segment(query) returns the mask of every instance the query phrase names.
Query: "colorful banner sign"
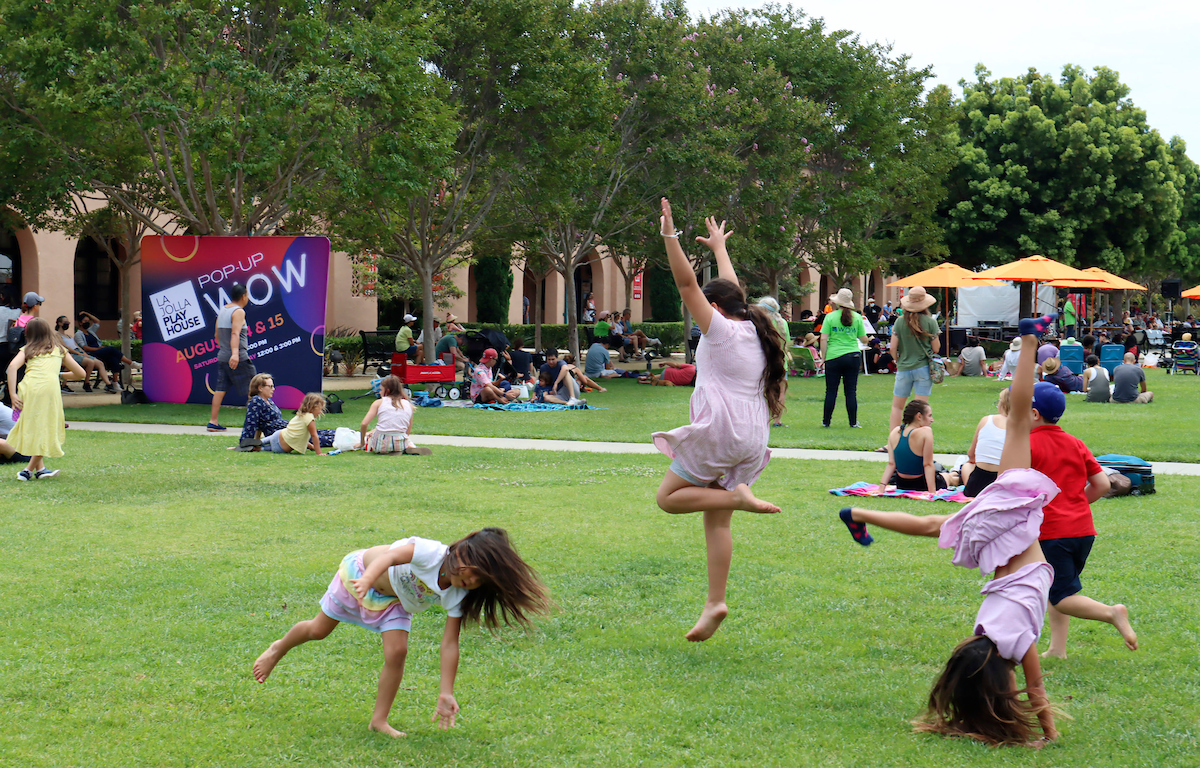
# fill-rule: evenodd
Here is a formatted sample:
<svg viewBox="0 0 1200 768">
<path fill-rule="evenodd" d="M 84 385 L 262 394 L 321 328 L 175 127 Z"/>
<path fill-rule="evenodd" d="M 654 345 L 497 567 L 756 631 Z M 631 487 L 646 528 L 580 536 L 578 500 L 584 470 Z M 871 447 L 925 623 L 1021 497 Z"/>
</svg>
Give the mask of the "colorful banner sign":
<svg viewBox="0 0 1200 768">
<path fill-rule="evenodd" d="M 642 298 L 643 280 L 643 273 L 640 269 L 634 276 L 632 287 L 632 298 L 638 300 Z"/>
<path fill-rule="evenodd" d="M 141 254 L 142 284 L 144 391 L 153 402 L 211 403 L 215 380 L 218 348 L 215 336 L 216 317 L 221 308 L 230 302 L 229 291 L 236 282 L 247 286 L 249 298 L 245 311 L 249 335 L 248 354 L 257 371 L 271 373 L 276 384 L 273 401 L 282 408 L 298 408 L 306 392 L 322 390 L 325 310 L 331 245 L 325 237 L 207 237 L 154 235 L 143 238 Z M 245 405 L 247 393 L 228 391 L 223 401 L 225 405 Z"/>
</svg>

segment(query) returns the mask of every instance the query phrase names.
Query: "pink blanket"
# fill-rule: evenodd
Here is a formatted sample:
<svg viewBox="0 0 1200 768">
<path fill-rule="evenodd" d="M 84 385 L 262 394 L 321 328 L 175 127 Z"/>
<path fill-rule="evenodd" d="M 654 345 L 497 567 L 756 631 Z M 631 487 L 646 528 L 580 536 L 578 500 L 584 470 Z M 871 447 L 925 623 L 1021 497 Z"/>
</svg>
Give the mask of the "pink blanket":
<svg viewBox="0 0 1200 768">
<path fill-rule="evenodd" d="M 843 488 L 829 489 L 831 494 L 839 496 L 890 497 L 895 497 L 926 501 L 946 501 L 958 503 L 966 503 L 971 500 L 962 494 L 963 486 L 942 490 L 932 493 L 925 491 L 913 491 L 901 490 L 891 485 L 885 486 L 859 481 Z"/>
</svg>

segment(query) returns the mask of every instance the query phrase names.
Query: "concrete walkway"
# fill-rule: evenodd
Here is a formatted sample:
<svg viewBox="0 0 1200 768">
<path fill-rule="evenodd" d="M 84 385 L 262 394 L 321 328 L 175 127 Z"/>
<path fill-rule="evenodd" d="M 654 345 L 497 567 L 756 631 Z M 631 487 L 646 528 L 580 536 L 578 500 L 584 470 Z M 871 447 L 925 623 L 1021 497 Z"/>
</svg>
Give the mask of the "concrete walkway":
<svg viewBox="0 0 1200 768">
<path fill-rule="evenodd" d="M 412 436 L 419 445 L 436 446 L 489 448 L 504 450 L 631 454 L 658 454 L 657 449 L 650 443 L 633 443 L 479 437 L 416 434 Z M 235 427 L 223 433 L 209 433 L 204 426 L 95 422 L 69 421 L 72 430 L 143 434 L 194 435 L 233 438 L 239 434 Z M 865 451 L 771 448 L 772 458 L 820 461 L 863 461 L 886 463 L 887 454 Z M 1152 462 L 1155 475 L 1177 475 L 1200 476 L 1200 464 L 1172 462 Z M 947 466 L 953 466 L 963 459 L 963 455 L 935 454 L 934 459 Z"/>
</svg>

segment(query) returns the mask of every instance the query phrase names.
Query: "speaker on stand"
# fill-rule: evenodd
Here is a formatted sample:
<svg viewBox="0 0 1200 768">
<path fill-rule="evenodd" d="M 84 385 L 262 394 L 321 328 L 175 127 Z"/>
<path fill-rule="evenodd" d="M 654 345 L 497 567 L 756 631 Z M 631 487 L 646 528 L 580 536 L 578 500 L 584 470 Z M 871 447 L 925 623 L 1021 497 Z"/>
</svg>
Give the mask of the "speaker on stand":
<svg viewBox="0 0 1200 768">
<path fill-rule="evenodd" d="M 1169 320 L 1173 321 L 1173 301 L 1181 299 L 1182 283 L 1180 279 L 1168 279 L 1161 282 L 1161 295 L 1168 300 L 1168 316 Z"/>
</svg>

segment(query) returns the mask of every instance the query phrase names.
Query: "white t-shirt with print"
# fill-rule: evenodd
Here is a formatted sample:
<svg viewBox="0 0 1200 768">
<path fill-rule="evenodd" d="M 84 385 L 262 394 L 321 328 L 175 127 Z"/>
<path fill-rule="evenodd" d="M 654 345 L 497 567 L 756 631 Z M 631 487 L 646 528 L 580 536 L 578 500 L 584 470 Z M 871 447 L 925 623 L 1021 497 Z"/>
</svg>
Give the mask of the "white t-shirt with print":
<svg viewBox="0 0 1200 768">
<path fill-rule="evenodd" d="M 461 605 L 469 590 L 452 586 L 442 589 L 438 586 L 439 572 L 448 552 L 448 546 L 438 541 L 413 536 L 396 541 L 391 548 L 413 543 L 414 549 L 411 562 L 390 567 L 388 573 L 392 587 L 405 610 L 412 614 L 416 614 L 434 605 L 440 605 L 451 618 L 463 616 Z"/>
</svg>

